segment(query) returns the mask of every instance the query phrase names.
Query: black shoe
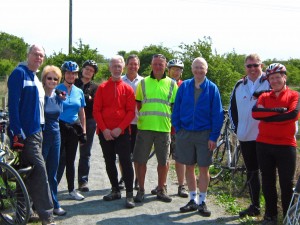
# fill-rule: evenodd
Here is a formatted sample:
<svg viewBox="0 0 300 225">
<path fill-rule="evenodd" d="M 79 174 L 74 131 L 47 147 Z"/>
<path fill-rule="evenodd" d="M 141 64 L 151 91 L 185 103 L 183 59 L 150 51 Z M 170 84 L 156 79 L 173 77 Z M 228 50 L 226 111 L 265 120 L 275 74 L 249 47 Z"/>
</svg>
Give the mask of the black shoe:
<svg viewBox="0 0 300 225">
<path fill-rule="evenodd" d="M 261 225 L 277 225 L 277 216 L 267 217 L 269 216 L 264 216 L 264 220 L 262 221 Z"/>
<path fill-rule="evenodd" d="M 89 190 L 88 183 L 81 183 L 83 184 L 79 184 L 79 186 L 78 190 L 82 192 L 89 192 Z"/>
<path fill-rule="evenodd" d="M 157 190 L 157 199 L 158 199 L 164 202 L 171 202 L 172 200 L 172 198 L 170 196 L 169 197 L 165 188 L 161 189 L 163 190 Z"/>
<path fill-rule="evenodd" d="M 155 188 L 151 190 L 151 194 L 153 195 L 157 195 L 157 187 L 158 189 L 157 185 Z"/>
<path fill-rule="evenodd" d="M 202 202 L 198 207 L 198 210 L 200 214 L 201 215 L 205 217 L 210 217 L 211 215 L 211 211 L 209 211 L 205 203 L 206 202 Z"/>
<path fill-rule="evenodd" d="M 240 212 L 239 211 L 239 216 L 242 218 L 246 216 L 256 216 L 260 215 L 260 208 L 257 207 L 253 205 L 250 205 L 248 208 Z"/>
<path fill-rule="evenodd" d="M 108 201 L 116 200 L 121 198 L 121 194 L 119 190 L 117 190 L 114 188 L 112 188 L 112 190 L 110 194 L 104 196 L 103 199 L 103 200 Z"/>
<path fill-rule="evenodd" d="M 184 206 L 180 208 L 180 212 L 184 213 L 187 212 L 196 211 L 198 209 L 198 205 L 197 204 L 194 200 L 190 200 L 187 205 Z"/>
<path fill-rule="evenodd" d="M 122 176 L 118 184 L 120 190 L 123 190 L 125 188 L 125 184 L 123 179 Z"/>
</svg>

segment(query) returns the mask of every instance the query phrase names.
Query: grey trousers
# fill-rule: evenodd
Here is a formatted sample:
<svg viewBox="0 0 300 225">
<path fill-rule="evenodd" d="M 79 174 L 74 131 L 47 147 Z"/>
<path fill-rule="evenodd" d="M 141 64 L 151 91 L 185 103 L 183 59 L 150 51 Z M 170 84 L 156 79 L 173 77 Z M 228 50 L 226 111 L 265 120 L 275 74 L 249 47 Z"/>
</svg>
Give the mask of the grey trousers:
<svg viewBox="0 0 300 225">
<path fill-rule="evenodd" d="M 41 132 L 33 134 L 25 139 L 24 148 L 22 154 L 22 163 L 31 165 L 34 167 L 30 175 L 26 181 L 26 185 L 28 193 L 32 200 L 34 207 L 38 214 L 41 220 L 46 220 L 53 216 L 53 204 L 48 181 L 47 173 L 44 160 L 42 154 L 42 133 Z"/>
</svg>

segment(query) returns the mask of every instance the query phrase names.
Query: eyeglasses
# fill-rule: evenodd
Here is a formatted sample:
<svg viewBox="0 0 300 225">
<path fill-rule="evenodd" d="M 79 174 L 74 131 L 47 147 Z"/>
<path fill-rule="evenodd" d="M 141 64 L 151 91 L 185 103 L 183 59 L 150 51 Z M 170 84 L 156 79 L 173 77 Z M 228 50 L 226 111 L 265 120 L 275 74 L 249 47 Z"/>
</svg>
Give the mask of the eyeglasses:
<svg viewBox="0 0 300 225">
<path fill-rule="evenodd" d="M 249 68 L 255 67 L 256 68 L 260 66 L 260 64 L 247 64 L 246 67 Z"/>
<path fill-rule="evenodd" d="M 92 68 L 84 67 L 85 70 L 90 72 L 95 73 L 95 70 Z"/>
<path fill-rule="evenodd" d="M 166 60 L 166 57 L 164 55 L 160 54 L 156 54 L 152 56 L 152 60 L 154 58 L 161 58 L 165 60 Z"/>
<path fill-rule="evenodd" d="M 58 78 L 48 77 L 47 76 L 47 80 L 51 80 L 58 81 Z"/>
</svg>

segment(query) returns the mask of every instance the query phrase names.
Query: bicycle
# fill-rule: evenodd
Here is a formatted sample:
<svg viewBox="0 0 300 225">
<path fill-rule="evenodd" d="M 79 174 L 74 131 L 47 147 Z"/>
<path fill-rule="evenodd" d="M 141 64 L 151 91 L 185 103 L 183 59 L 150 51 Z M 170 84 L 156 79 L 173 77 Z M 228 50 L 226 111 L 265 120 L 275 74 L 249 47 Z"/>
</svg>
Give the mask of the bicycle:
<svg viewBox="0 0 300 225">
<path fill-rule="evenodd" d="M 241 195 L 246 188 L 247 181 L 246 174 L 246 168 L 243 160 L 241 156 L 241 150 L 239 142 L 235 133 L 231 128 L 230 118 L 229 117 L 228 110 L 224 110 L 224 120 L 220 136 L 217 142 L 217 146 L 213 153 L 213 162 L 209 169 L 210 175 L 210 185 L 214 185 L 220 181 L 225 182 L 226 185 L 229 182 L 230 191 L 237 195 Z"/>
<path fill-rule="evenodd" d="M 294 189 L 294 190 L 290 204 L 283 222 L 284 225 L 299 225 L 300 223 L 300 197 L 299 199 L 300 193 L 300 175 L 298 179 L 298 180 Z"/>
<path fill-rule="evenodd" d="M 28 221 L 30 214 L 30 209 L 31 209 L 29 196 L 23 180 L 27 178 L 32 168 L 31 166 L 23 168 L 21 166 L 20 156 L 20 152 L 12 152 L 6 143 L 7 137 L 5 133 L 6 128 L 8 121 L 7 113 L 0 111 L 0 136 L 1 134 L 0 143 L 0 218 L 5 224 L 10 225 L 25 225 Z"/>
</svg>

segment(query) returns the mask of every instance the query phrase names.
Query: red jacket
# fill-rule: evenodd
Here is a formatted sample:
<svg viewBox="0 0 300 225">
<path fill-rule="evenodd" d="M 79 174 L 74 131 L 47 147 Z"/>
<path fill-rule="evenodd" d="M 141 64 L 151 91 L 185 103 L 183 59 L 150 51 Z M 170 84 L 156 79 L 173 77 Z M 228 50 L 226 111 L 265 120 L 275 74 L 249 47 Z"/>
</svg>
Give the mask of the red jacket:
<svg viewBox="0 0 300 225">
<path fill-rule="evenodd" d="M 97 133 L 99 133 L 99 129 L 102 133 L 106 128 L 111 130 L 115 128 L 121 128 L 123 134 L 125 129 L 129 126 L 135 115 L 135 107 L 136 107 L 134 91 L 131 87 L 121 80 L 117 81 L 113 81 L 110 77 L 109 80 L 103 83 L 99 86 L 95 95 L 94 101 L 93 112 L 93 116 L 97 124 Z"/>
<path fill-rule="evenodd" d="M 299 93 L 288 88 L 283 91 L 277 97 L 273 91 L 267 93 L 263 93 L 259 98 L 254 108 L 252 110 L 252 115 L 254 119 L 260 120 L 259 127 L 259 133 L 257 137 L 256 141 L 275 145 L 280 145 L 297 146 L 295 134 L 296 136 L 297 129 L 297 123 L 299 116 L 300 103 L 299 100 Z M 286 110 L 285 112 L 279 112 L 278 108 Z M 256 107 L 261 104 L 264 108 L 260 108 Z"/>
</svg>

